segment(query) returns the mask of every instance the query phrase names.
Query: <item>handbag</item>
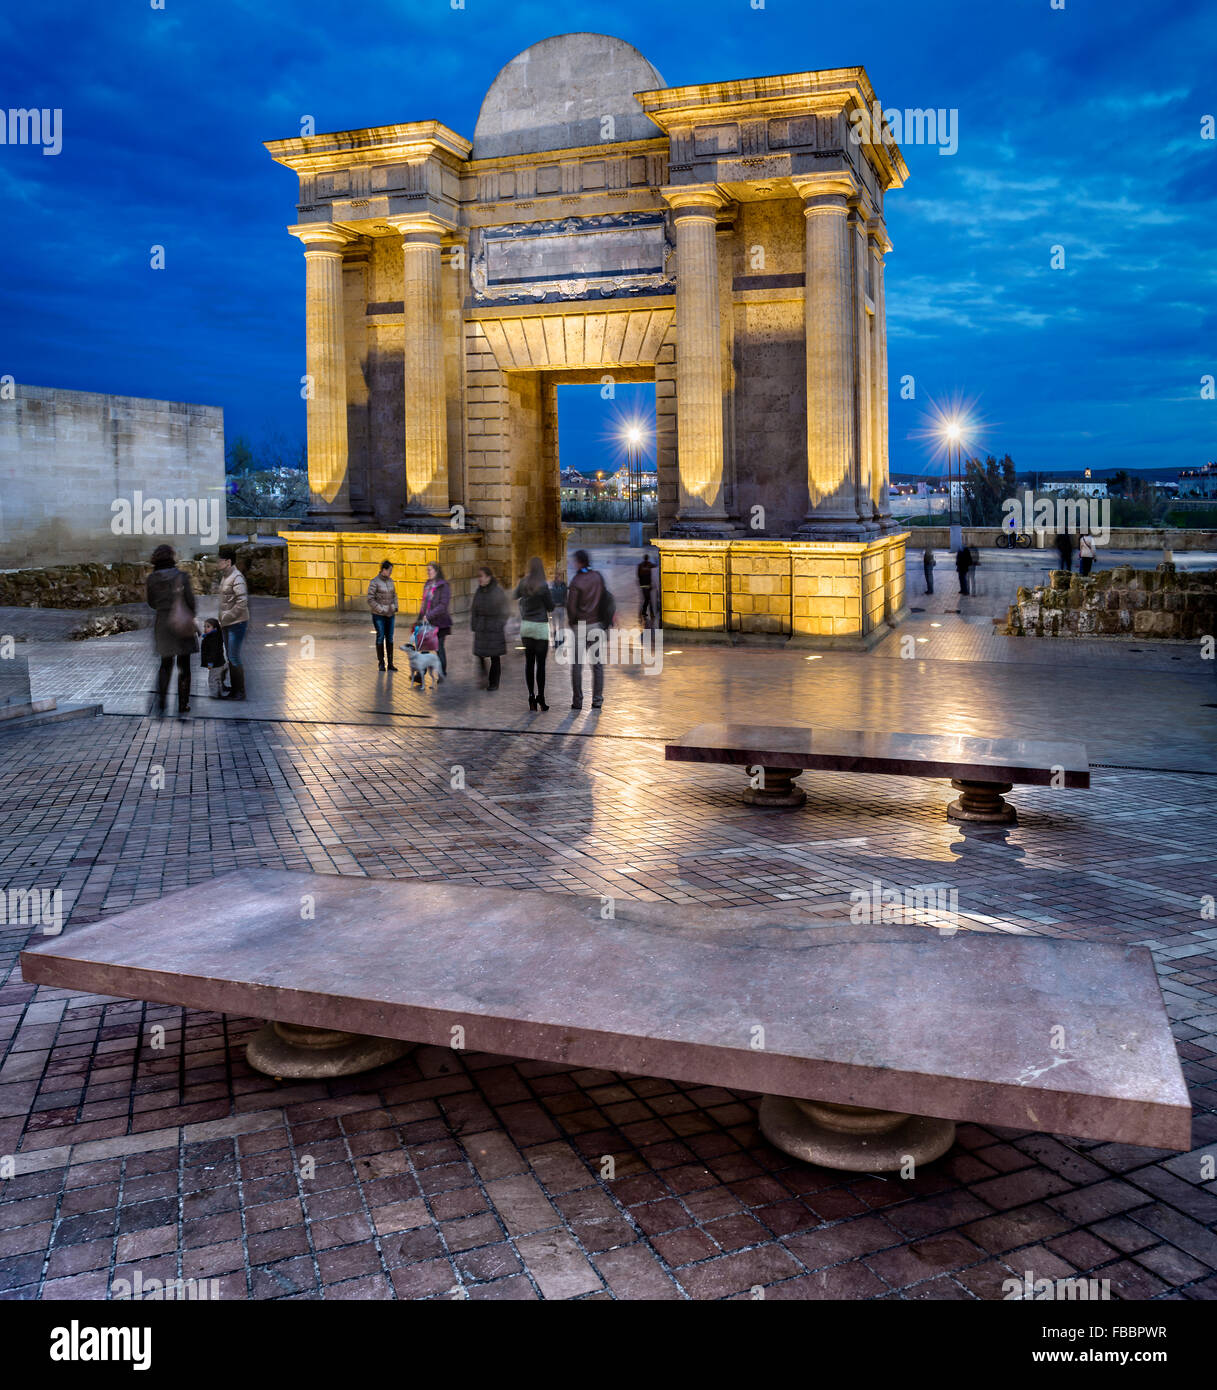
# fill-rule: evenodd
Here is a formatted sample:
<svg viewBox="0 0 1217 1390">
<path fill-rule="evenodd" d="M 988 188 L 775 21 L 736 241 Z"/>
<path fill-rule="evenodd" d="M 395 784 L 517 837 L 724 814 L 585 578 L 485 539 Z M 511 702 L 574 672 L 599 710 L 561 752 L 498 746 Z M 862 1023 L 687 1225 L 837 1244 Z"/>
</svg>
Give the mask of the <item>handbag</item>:
<svg viewBox="0 0 1217 1390">
<path fill-rule="evenodd" d="M 436 628 L 425 621 L 416 626 L 413 633 L 415 649 L 420 652 L 438 652 L 438 637 Z"/>
<path fill-rule="evenodd" d="M 180 580 L 175 584 L 174 597 L 167 618 L 168 627 L 174 636 L 181 639 L 193 638 L 197 645 L 197 629 L 194 616 L 184 601 L 184 589 Z"/>
</svg>

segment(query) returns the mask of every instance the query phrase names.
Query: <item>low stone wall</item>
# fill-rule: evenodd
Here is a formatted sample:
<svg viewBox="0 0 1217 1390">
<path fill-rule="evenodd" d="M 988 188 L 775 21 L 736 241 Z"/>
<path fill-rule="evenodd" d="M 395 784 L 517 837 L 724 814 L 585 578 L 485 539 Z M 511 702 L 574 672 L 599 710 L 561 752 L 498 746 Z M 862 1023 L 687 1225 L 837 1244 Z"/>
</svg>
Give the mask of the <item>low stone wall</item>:
<svg viewBox="0 0 1217 1390">
<path fill-rule="evenodd" d="M 1217 550 L 1217 531 L 1200 529 L 1148 528 L 1113 528 L 1107 546 L 1099 549 L 1097 564 L 1103 564 L 1103 549 L 1161 551 L 1168 546 L 1172 551 Z M 918 550 L 928 545 L 935 549 L 946 549 L 949 545 L 949 528 L 945 526 L 912 526 L 908 528 L 910 550 Z M 999 527 L 966 527 L 962 531 L 964 545 L 995 547 Z M 1055 532 L 1036 533 L 1037 544 L 1042 538 L 1043 548 L 1053 547 Z"/>
<path fill-rule="evenodd" d="M 566 523 L 570 536 L 570 543 L 576 547 L 583 547 L 611 545 L 628 545 L 630 541 L 630 522 L 619 523 Z M 652 546 L 655 542 L 657 527 L 655 521 L 643 523 L 644 544 Z"/>
<path fill-rule="evenodd" d="M 393 563 L 400 613 L 412 617 L 419 610 L 428 562 L 440 562 L 451 589 L 451 613 L 454 618 L 463 617 L 469 612 L 476 568 L 482 557 L 482 532 L 386 533 L 315 530 L 285 530 L 281 534 L 286 543 L 291 602 L 295 606 L 321 610 L 330 609 L 367 612 L 366 589 L 385 558 Z"/>
<path fill-rule="evenodd" d="M 664 629 L 670 635 L 713 638 L 716 634 L 788 639 L 797 644 L 830 647 L 868 647 L 905 616 L 905 532 L 866 542 L 803 542 L 784 540 L 697 540 L 667 539 L 658 541 Z"/>
<path fill-rule="evenodd" d="M 1055 570 L 1050 587 L 1018 588 L 1016 602 L 1010 607 L 1004 632 L 1011 635 L 1054 637 L 1061 636 L 1128 635 L 1144 638 L 1194 639 L 1217 632 L 1217 571 L 1178 572 L 1173 564 L 1162 564 L 1155 570 L 1137 570 L 1124 566 L 1083 576 Z"/>
<path fill-rule="evenodd" d="M 152 568 L 148 564 L 120 563 L 68 565 L 0 572 L 0 606 L 43 608 L 94 609 L 144 601 L 146 578 Z M 237 547 L 237 564 L 247 578 L 251 592 L 281 596 L 287 595 L 287 548 L 281 544 L 245 544 Z M 211 559 L 181 561 L 181 568 L 190 575 L 196 591 L 208 592 L 219 578 L 218 561 Z"/>
</svg>

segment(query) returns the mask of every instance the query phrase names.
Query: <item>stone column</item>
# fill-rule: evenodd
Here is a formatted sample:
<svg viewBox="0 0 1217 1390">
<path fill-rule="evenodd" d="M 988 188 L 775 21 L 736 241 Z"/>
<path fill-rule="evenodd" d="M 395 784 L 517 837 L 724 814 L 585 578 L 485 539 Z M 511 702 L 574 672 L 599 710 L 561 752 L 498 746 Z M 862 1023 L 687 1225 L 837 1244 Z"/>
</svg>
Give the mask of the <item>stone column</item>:
<svg viewBox="0 0 1217 1390">
<path fill-rule="evenodd" d="M 716 215 L 727 199 L 714 185 L 663 188 L 663 195 L 674 212 L 676 235 L 676 334 L 677 456 L 679 476 L 679 508 L 671 536 L 727 536 L 735 530 L 724 506 L 724 442 Z"/>
<path fill-rule="evenodd" d="M 349 518 L 347 406 L 343 297 L 343 246 L 355 237 L 333 223 L 300 224 L 287 229 L 304 243 L 306 264 L 306 369 L 312 385 L 307 401 L 308 469 L 312 516 Z"/>
<path fill-rule="evenodd" d="M 875 515 L 887 530 L 892 524 L 889 483 L 888 422 L 888 377 L 885 299 L 885 256 L 893 247 L 880 220 L 874 219 L 868 224 L 868 240 L 872 269 L 872 297 L 875 308 L 875 346 L 872 388 L 872 411 L 874 422 L 875 461 L 872 467 L 872 486 Z"/>
<path fill-rule="evenodd" d="M 445 371 L 443 353 L 441 286 L 442 262 L 442 237 L 448 226 L 431 215 L 387 219 L 399 230 L 403 241 L 405 494 L 402 525 L 418 527 L 447 523 L 449 508 Z"/>
<path fill-rule="evenodd" d="M 850 249 L 849 199 L 857 194 L 857 183 L 847 171 L 793 178 L 792 182 L 805 201 L 806 239 L 805 310 L 808 480 L 809 510 L 796 539 L 856 539 L 871 529 L 861 522 L 857 511 L 858 443 L 855 421 L 856 291 Z"/>
</svg>

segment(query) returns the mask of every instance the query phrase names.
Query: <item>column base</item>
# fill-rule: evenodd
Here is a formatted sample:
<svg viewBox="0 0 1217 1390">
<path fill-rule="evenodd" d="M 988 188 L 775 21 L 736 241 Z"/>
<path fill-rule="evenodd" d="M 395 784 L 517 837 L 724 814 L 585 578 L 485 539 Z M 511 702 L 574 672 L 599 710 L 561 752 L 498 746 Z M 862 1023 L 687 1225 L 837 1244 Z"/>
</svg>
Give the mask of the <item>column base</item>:
<svg viewBox="0 0 1217 1390">
<path fill-rule="evenodd" d="M 849 1172 L 874 1172 L 899 1171 L 911 1161 L 916 1166 L 938 1159 L 950 1149 L 956 1137 L 954 1121 L 767 1095 L 760 1104 L 759 1120 L 761 1132 L 774 1147 L 805 1162 Z"/>
<path fill-rule="evenodd" d="M 720 518 L 712 517 L 708 518 L 676 519 L 664 534 L 664 538 L 681 539 L 734 539 L 748 534 L 735 518 L 724 516 Z"/>
<path fill-rule="evenodd" d="M 420 533 L 433 533 L 452 530 L 450 509 L 430 511 L 414 510 L 403 511 L 397 523 L 397 529 L 401 531 Z"/>
<path fill-rule="evenodd" d="M 864 542 L 880 535 L 880 527 L 872 522 L 851 521 L 831 519 L 819 520 L 807 518 L 793 534 L 792 539 L 796 541 L 835 541 Z"/>
<path fill-rule="evenodd" d="M 806 792 L 794 785 L 794 781 L 804 769 L 763 766 L 764 784 L 761 788 L 747 788 L 743 793 L 743 799 L 748 805 L 785 809 L 797 809 L 806 803 Z"/>
<path fill-rule="evenodd" d="M 415 1047 L 413 1043 L 271 1021 L 255 1034 L 246 1045 L 246 1059 L 251 1067 L 276 1079 L 321 1079 L 355 1074 L 382 1066 L 399 1059 Z"/>
<path fill-rule="evenodd" d="M 1004 800 L 1003 794 L 1012 790 L 1012 783 L 984 782 L 952 779 L 952 786 L 961 793 L 960 797 L 948 806 L 947 819 L 958 822 L 993 824 L 1017 824 L 1017 813 L 1015 807 Z"/>
</svg>

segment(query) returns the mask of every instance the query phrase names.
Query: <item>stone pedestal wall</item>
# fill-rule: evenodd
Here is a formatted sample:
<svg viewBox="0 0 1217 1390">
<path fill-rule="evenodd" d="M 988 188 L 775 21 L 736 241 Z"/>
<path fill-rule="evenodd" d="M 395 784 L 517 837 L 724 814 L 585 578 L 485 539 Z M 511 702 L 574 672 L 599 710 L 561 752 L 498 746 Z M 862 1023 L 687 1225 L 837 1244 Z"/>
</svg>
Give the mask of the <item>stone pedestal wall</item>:
<svg viewBox="0 0 1217 1390">
<path fill-rule="evenodd" d="M 1149 572 L 1125 567 L 1094 573 L 1087 577 L 1055 570 L 1048 587 L 1018 588 L 1016 602 L 1009 608 L 1005 632 L 1011 635 L 1046 637 L 1069 636 L 1133 636 L 1139 638 L 1195 639 L 1217 633 L 1217 571 L 1178 572 L 1173 564 L 1164 564 Z"/>
<path fill-rule="evenodd" d="M 290 595 L 293 605 L 304 608 L 366 611 L 366 589 L 385 558 L 393 563 L 400 613 L 412 617 L 420 605 L 427 563 L 439 562 L 452 590 L 451 611 L 455 619 L 468 613 L 477 565 L 482 561 L 482 535 L 478 532 L 438 533 L 310 531 L 286 531 L 279 533 L 287 543 Z"/>
<path fill-rule="evenodd" d="M 785 540 L 659 540 L 664 631 L 691 636 L 785 637 L 797 643 L 818 646 L 867 647 L 904 616 L 904 532 L 865 542 L 801 542 Z"/>
</svg>

